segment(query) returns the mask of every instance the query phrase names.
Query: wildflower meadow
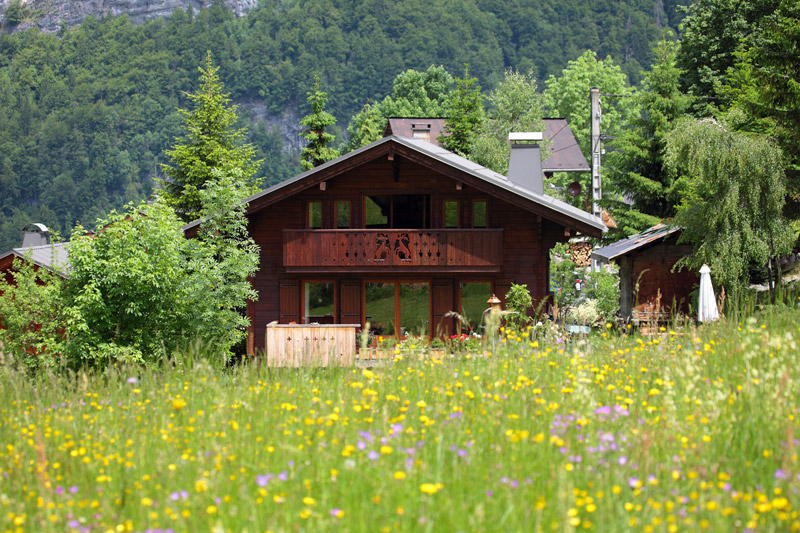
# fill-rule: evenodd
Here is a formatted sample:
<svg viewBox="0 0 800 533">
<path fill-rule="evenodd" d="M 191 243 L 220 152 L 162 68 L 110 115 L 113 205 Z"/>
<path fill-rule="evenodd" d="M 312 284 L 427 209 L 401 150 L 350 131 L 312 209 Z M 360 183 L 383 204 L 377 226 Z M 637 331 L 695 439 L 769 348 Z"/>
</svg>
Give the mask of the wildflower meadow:
<svg viewBox="0 0 800 533">
<path fill-rule="evenodd" d="M 612 327 L 585 338 L 537 338 L 530 329 L 506 331 L 478 351 L 437 358 L 409 346 L 373 368 L 269 369 L 252 365 L 218 368 L 184 354 L 149 369 L 112 367 L 100 373 L 22 375 L 8 366 L 0 370 L 0 531 L 573 531 L 800 531 L 800 464 L 798 460 L 800 370 L 797 364 L 800 309 L 784 307 L 763 311 L 752 318 L 704 326 L 664 327 L 648 337 Z"/>
</svg>

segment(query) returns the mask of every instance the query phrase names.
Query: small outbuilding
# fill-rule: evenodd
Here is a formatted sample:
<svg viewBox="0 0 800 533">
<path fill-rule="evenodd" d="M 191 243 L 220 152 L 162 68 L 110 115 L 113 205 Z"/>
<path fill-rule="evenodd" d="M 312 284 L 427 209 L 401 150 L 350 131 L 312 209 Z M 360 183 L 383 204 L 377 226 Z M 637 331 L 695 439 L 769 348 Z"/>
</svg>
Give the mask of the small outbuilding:
<svg viewBox="0 0 800 533">
<path fill-rule="evenodd" d="M 673 271 L 675 263 L 692 252 L 692 246 L 684 244 L 677 244 L 682 230 L 679 226 L 659 224 L 639 233 L 594 251 L 591 257 L 603 263 L 614 261 L 618 264 L 620 276 L 620 313 L 623 320 L 649 320 L 663 318 L 675 313 L 688 314 L 691 301 L 691 294 L 699 282 L 698 274 L 694 271 L 685 269 Z"/>
</svg>

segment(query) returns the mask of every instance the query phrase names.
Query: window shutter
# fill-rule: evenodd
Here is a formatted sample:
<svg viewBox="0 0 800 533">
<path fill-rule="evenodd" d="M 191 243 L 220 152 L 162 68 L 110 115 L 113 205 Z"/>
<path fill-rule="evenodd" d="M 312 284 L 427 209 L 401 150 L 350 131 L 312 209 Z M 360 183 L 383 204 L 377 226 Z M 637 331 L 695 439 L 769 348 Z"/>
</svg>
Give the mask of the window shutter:
<svg viewBox="0 0 800 533">
<path fill-rule="evenodd" d="M 280 312 L 280 323 L 286 324 L 289 323 L 300 323 L 300 284 L 299 280 L 284 280 L 280 282 L 279 298 Z"/>
</svg>

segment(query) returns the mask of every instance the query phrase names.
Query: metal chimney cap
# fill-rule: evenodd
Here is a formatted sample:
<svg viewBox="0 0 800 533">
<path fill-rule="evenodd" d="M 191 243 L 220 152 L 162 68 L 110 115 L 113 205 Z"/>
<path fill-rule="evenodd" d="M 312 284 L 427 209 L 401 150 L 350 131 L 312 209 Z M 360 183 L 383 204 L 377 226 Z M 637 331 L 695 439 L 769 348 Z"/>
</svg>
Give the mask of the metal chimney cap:
<svg viewBox="0 0 800 533">
<path fill-rule="evenodd" d="M 23 232 L 38 233 L 48 233 L 49 231 L 45 225 L 41 223 L 32 223 L 27 225 L 23 228 Z"/>
<path fill-rule="evenodd" d="M 509 142 L 541 142 L 543 139 L 543 132 L 510 132 L 508 138 Z"/>
</svg>

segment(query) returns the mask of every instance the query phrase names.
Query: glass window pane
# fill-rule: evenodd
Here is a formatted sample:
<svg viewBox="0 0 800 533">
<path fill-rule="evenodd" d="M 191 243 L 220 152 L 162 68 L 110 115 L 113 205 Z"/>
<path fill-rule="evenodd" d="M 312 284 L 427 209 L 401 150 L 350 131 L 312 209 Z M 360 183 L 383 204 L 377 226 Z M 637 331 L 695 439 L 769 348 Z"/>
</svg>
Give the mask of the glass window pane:
<svg viewBox="0 0 800 533">
<path fill-rule="evenodd" d="M 423 229 L 429 227 L 429 195 L 393 195 L 393 201 L 394 205 L 392 227 L 402 229 Z"/>
<path fill-rule="evenodd" d="M 473 202 L 473 228 L 487 228 L 487 202 L 484 200 L 477 200 Z"/>
<path fill-rule="evenodd" d="M 365 285 L 366 321 L 370 323 L 370 330 L 375 335 L 395 335 L 395 283 L 368 283 Z"/>
<path fill-rule="evenodd" d="M 350 207 L 350 202 L 336 202 L 336 228 L 341 229 L 351 228 Z"/>
<path fill-rule="evenodd" d="M 304 323 L 311 323 L 330 324 L 334 323 L 334 284 L 330 282 L 308 282 L 304 283 L 305 311 Z"/>
<path fill-rule="evenodd" d="M 391 196 L 369 196 L 365 198 L 365 227 L 377 229 L 380 228 L 389 228 L 389 220 L 391 200 Z"/>
<path fill-rule="evenodd" d="M 429 283 L 400 283 L 400 313 L 401 335 L 427 336 L 431 333 L 430 322 L 430 314 Z"/>
<path fill-rule="evenodd" d="M 445 211 L 444 215 L 445 221 L 445 228 L 455 228 L 459 227 L 459 201 L 445 201 Z"/>
<path fill-rule="evenodd" d="M 317 229 L 322 228 L 322 201 L 308 201 L 308 228 Z"/>
<path fill-rule="evenodd" d="M 482 333 L 482 327 L 483 313 L 490 306 L 487 302 L 491 296 L 491 282 L 466 282 L 461 284 L 461 316 L 466 322 L 461 324 L 462 332 L 474 331 L 478 333 Z"/>
</svg>

